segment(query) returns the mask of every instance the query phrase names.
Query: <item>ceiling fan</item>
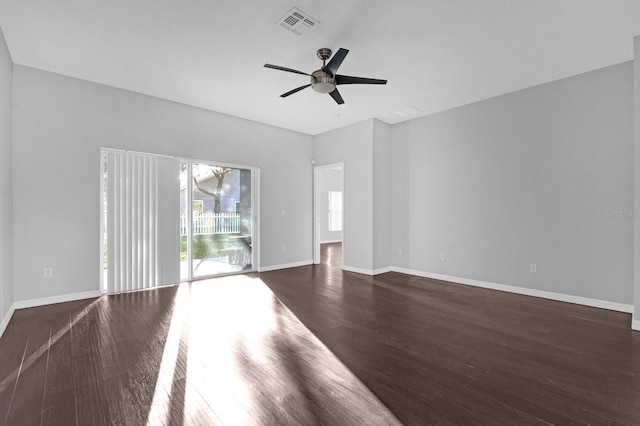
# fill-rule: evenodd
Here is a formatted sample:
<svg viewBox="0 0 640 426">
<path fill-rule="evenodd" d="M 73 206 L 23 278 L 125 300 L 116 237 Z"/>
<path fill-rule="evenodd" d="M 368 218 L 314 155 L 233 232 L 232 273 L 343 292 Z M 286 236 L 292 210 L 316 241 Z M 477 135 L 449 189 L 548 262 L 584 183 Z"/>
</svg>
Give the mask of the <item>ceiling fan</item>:
<svg viewBox="0 0 640 426">
<path fill-rule="evenodd" d="M 342 75 L 337 74 L 338 69 L 348 53 L 350 51 L 341 47 L 328 63 L 325 62 L 332 56 L 332 51 L 327 48 L 322 48 L 317 50 L 317 57 L 323 61 L 323 67 L 310 74 L 290 68 L 269 64 L 265 64 L 264 67 L 310 76 L 311 83 L 294 89 L 279 96 L 285 98 L 310 86 L 317 92 L 322 93 L 329 93 L 332 98 L 339 104 L 345 104 L 336 86 L 344 84 L 386 84 L 388 80 L 375 79 Z"/>
</svg>

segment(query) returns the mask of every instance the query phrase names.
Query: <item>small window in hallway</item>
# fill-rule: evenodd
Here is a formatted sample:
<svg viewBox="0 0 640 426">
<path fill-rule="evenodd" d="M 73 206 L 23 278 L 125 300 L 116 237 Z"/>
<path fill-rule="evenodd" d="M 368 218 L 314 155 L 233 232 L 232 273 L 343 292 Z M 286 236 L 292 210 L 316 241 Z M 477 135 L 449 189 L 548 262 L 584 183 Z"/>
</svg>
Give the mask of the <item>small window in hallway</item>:
<svg viewBox="0 0 640 426">
<path fill-rule="evenodd" d="M 343 200 L 341 191 L 328 191 L 328 231 L 342 231 Z"/>
</svg>

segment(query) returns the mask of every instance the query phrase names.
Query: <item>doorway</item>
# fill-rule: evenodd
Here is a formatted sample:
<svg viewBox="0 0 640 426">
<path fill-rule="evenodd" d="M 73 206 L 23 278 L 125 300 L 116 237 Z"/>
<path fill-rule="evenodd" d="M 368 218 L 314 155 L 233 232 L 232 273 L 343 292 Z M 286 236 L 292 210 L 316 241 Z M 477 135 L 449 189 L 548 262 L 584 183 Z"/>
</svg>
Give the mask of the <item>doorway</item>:
<svg viewBox="0 0 640 426">
<path fill-rule="evenodd" d="M 314 247 L 313 251 L 314 255 L 314 264 L 320 264 L 322 260 L 321 251 L 321 244 L 344 244 L 344 206 L 346 206 L 344 188 L 344 163 L 336 163 L 332 164 L 314 167 Z M 344 249 L 342 246 L 341 257 L 343 257 Z"/>
</svg>

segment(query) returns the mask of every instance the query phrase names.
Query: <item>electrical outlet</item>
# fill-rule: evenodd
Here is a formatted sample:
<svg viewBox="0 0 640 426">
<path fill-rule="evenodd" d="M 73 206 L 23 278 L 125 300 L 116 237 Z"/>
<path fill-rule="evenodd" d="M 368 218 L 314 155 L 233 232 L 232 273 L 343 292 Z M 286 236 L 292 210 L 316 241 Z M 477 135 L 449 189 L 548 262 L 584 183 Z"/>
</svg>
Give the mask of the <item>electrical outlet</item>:
<svg viewBox="0 0 640 426">
<path fill-rule="evenodd" d="M 283 245 L 282 248 L 282 252 L 286 252 L 286 245 Z"/>
<path fill-rule="evenodd" d="M 532 273 L 536 273 L 537 271 L 537 264 L 533 263 L 531 263 L 530 266 L 530 272 Z"/>
<path fill-rule="evenodd" d="M 402 255 L 402 249 L 398 248 L 397 251 L 397 255 L 400 256 Z"/>
<path fill-rule="evenodd" d="M 445 253 L 441 253 L 440 257 L 440 261 L 445 262 L 446 262 L 446 255 Z"/>
<path fill-rule="evenodd" d="M 49 267 L 45 267 L 43 271 L 43 274 L 44 278 L 52 278 L 53 276 L 53 268 Z"/>
<path fill-rule="evenodd" d="M 287 215 L 287 211 L 284 209 L 282 209 L 281 212 L 281 216 L 285 216 Z"/>
</svg>

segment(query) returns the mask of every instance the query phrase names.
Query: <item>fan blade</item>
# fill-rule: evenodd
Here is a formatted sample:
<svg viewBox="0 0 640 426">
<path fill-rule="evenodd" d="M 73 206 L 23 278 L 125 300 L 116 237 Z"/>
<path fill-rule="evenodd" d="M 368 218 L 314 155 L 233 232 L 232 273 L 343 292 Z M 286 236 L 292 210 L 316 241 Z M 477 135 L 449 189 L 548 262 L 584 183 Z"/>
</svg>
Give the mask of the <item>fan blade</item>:
<svg viewBox="0 0 640 426">
<path fill-rule="evenodd" d="M 337 85 L 346 84 L 386 84 L 387 80 L 358 77 L 341 75 L 335 75 Z"/>
<path fill-rule="evenodd" d="M 334 55 L 329 62 L 323 69 L 323 71 L 333 76 L 335 75 L 338 69 L 345 58 L 349 51 L 348 49 L 340 48 Z"/>
<path fill-rule="evenodd" d="M 306 84 L 308 85 L 301 86 L 288 92 L 281 95 L 279 96 L 283 98 L 298 92 L 306 88 L 311 86 L 311 84 Z"/>
<path fill-rule="evenodd" d="M 310 74 L 300 71 L 289 68 L 279 66 L 270 64 L 265 64 L 264 67 L 270 68 L 278 70 L 290 72 L 300 74 L 309 76 Z"/>
<path fill-rule="evenodd" d="M 337 104 L 344 104 L 344 101 L 341 96 L 337 88 L 335 90 L 329 93 L 331 97 L 335 100 Z"/>
</svg>

